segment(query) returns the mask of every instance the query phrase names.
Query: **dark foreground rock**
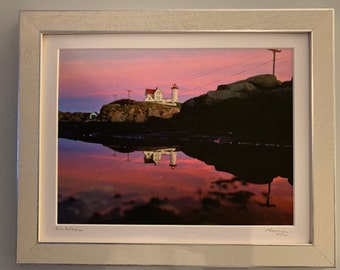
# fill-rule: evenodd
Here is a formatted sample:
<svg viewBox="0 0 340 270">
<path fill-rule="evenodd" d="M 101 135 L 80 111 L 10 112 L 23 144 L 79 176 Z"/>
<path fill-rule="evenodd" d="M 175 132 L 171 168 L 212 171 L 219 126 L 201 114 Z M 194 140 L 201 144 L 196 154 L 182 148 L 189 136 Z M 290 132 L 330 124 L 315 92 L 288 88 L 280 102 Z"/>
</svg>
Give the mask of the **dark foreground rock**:
<svg viewBox="0 0 340 270">
<path fill-rule="evenodd" d="M 206 94 L 190 99 L 183 104 L 178 119 L 182 125 L 195 130 L 234 132 L 244 135 L 259 136 L 265 140 L 272 138 L 279 142 L 292 143 L 293 111 L 292 82 L 281 83 L 272 75 L 259 75 L 245 80 L 226 85 L 219 85 L 216 91 L 211 91 Z"/>
</svg>

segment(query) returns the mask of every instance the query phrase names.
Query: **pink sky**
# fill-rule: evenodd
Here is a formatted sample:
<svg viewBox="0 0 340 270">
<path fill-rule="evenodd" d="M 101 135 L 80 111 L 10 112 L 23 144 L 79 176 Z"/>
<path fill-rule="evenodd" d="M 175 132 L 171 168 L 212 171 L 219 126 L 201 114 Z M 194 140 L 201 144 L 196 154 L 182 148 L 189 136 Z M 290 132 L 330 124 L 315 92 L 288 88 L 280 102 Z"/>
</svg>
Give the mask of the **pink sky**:
<svg viewBox="0 0 340 270">
<path fill-rule="evenodd" d="M 131 99 L 143 101 L 145 88 L 154 88 L 159 87 L 163 92 L 163 96 L 169 99 L 171 86 L 176 83 L 179 88 L 179 98 L 180 102 L 215 89 L 220 85 L 242 80 L 255 75 L 272 73 L 272 63 L 273 53 L 265 48 L 261 49 L 67 49 L 60 51 L 59 79 L 59 111 L 99 111 L 102 105 L 120 99 L 127 98 L 129 89 Z M 293 75 L 293 49 L 282 49 L 280 53 L 276 53 L 276 77 L 282 81 L 290 80 Z"/>
</svg>

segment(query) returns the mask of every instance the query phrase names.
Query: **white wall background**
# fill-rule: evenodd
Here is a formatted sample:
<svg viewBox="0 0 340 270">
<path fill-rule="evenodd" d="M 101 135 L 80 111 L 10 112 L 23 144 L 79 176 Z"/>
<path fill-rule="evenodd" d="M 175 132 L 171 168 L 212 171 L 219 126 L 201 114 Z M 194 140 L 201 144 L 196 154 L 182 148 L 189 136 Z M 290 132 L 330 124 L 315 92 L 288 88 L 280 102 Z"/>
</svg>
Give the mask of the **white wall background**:
<svg viewBox="0 0 340 270">
<path fill-rule="evenodd" d="M 25 270 L 36 269 L 58 270 L 63 269 L 77 270 L 82 269 L 88 270 L 99 269 L 117 269 L 121 270 L 134 269 L 146 269 L 150 267 L 86 266 L 42 265 L 17 265 L 15 261 L 16 251 L 16 158 L 17 113 L 18 55 L 19 10 L 101 10 L 124 9 L 199 9 L 264 8 L 321 8 L 334 7 L 336 12 L 336 75 L 340 73 L 340 21 L 340 0 L 334 0 L 208 0 L 93 0 L 0 0 L 0 269 L 7 270 L 21 269 Z M 340 262 L 340 241 L 338 236 L 337 243 L 337 258 Z M 340 235 L 340 220 L 337 216 L 337 234 Z M 340 76 L 336 76 L 336 84 L 339 91 L 340 81 Z M 340 95 L 336 94 L 336 104 L 340 107 Z M 170 269 L 170 267 L 152 267 L 157 270 Z M 337 189 L 337 195 L 340 196 L 340 189 L 338 184 Z M 337 122 L 339 123 L 340 115 L 338 111 Z M 340 154 L 340 148 L 337 146 L 337 154 Z M 340 168 L 340 162 L 337 160 L 337 167 Z M 338 210 L 340 205 L 338 200 L 337 205 Z"/>
</svg>

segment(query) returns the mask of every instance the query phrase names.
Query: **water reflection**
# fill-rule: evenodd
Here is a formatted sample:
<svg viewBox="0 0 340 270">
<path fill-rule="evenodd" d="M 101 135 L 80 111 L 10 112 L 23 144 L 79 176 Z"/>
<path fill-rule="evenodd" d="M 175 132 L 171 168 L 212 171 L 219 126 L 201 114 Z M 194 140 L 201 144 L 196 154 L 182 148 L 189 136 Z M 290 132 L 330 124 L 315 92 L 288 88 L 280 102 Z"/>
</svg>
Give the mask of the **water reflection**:
<svg viewBox="0 0 340 270">
<path fill-rule="evenodd" d="M 287 178 L 277 175 L 265 181 L 251 180 L 226 171 L 217 169 L 217 165 L 212 163 L 220 153 L 215 150 L 215 155 L 210 157 L 206 156 L 207 149 L 198 149 L 196 153 L 204 158 L 200 159 L 188 156 L 186 147 L 142 147 L 125 151 L 119 151 L 113 146 L 105 146 L 98 144 L 59 139 L 58 180 L 58 192 L 59 196 L 58 211 L 58 222 L 64 224 L 149 224 L 246 225 L 293 224 L 293 189 Z M 234 162 L 239 159 L 234 157 Z M 254 155 L 249 152 L 249 156 Z"/>
</svg>

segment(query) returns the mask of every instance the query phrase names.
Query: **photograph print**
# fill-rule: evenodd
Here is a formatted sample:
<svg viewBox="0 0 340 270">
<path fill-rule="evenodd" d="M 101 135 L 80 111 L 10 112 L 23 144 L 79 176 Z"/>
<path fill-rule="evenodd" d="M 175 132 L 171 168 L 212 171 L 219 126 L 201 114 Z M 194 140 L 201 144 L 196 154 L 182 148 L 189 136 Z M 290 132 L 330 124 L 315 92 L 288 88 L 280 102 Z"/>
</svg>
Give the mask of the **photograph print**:
<svg viewBox="0 0 340 270">
<path fill-rule="evenodd" d="M 148 49 L 61 49 L 59 53 L 58 80 L 58 162 L 57 189 L 58 193 L 57 224 L 200 225 L 294 225 L 293 192 L 293 96 L 293 48 L 207 49 L 155 49 Z"/>
</svg>

